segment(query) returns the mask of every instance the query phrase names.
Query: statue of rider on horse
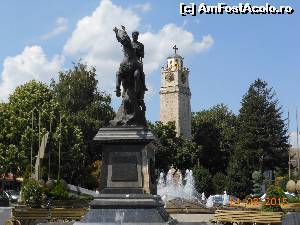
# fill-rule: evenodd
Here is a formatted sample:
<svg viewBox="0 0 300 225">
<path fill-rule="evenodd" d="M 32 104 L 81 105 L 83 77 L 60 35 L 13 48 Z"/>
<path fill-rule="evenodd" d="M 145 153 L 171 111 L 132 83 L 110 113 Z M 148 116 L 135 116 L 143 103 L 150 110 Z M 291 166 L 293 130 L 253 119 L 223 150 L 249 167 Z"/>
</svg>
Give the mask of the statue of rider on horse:
<svg viewBox="0 0 300 225">
<path fill-rule="evenodd" d="M 123 47 L 124 57 L 116 74 L 116 96 L 118 97 L 122 96 L 122 103 L 117 113 L 115 118 L 110 123 L 114 126 L 127 126 L 138 125 L 146 126 L 146 122 L 145 115 L 146 108 L 144 100 L 144 95 L 147 90 L 145 83 L 145 75 L 143 71 L 144 45 L 138 41 L 138 37 L 139 33 L 135 30 L 132 34 L 132 42 L 126 31 L 124 26 L 122 26 L 122 29 L 114 28 L 113 31 L 115 32 L 117 40 L 121 43 Z M 121 84 L 123 88 L 122 95 L 121 93 Z"/>
</svg>

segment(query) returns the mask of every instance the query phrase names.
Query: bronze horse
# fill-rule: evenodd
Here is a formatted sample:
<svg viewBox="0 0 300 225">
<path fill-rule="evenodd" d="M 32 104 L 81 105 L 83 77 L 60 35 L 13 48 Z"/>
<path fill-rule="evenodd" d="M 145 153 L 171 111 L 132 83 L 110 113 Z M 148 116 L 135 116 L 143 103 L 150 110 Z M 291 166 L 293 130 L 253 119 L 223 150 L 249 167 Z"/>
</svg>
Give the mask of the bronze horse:
<svg viewBox="0 0 300 225">
<path fill-rule="evenodd" d="M 116 35 L 116 39 L 121 43 L 123 47 L 124 57 L 116 74 L 116 96 L 119 97 L 121 96 L 121 89 L 120 87 L 122 83 L 123 88 L 122 97 L 123 101 L 115 118 L 111 123 L 113 125 L 145 125 L 146 123 L 145 116 L 144 116 L 146 109 L 144 102 L 145 85 L 143 77 L 143 65 L 138 59 L 136 55 L 130 39 L 124 27 L 122 25 L 122 29 L 114 28 L 113 30 Z M 143 117 L 141 121 L 140 119 L 141 115 Z"/>
</svg>

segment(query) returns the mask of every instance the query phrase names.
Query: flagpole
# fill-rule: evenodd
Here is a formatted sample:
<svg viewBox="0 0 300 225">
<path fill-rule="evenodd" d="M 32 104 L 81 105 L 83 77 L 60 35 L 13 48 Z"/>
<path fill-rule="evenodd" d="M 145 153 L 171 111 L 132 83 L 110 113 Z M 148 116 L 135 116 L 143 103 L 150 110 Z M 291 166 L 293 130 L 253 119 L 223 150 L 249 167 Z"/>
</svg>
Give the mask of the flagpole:
<svg viewBox="0 0 300 225">
<path fill-rule="evenodd" d="M 40 136 L 40 124 L 41 120 L 40 115 L 40 110 L 38 116 L 39 114 L 39 123 L 38 125 L 39 129 L 38 142 L 39 140 L 38 153 L 38 169 L 37 173 L 38 171 L 37 178 L 39 181 L 40 179 L 40 143 L 41 145 Z"/>
<path fill-rule="evenodd" d="M 288 140 L 289 150 L 288 148 L 289 159 L 288 163 L 289 167 L 289 181 L 291 178 L 291 160 L 290 162 L 291 158 L 291 154 L 290 149 L 291 151 L 290 144 L 290 114 L 288 110 Z"/>
<path fill-rule="evenodd" d="M 50 175 L 51 163 L 51 156 L 50 158 L 51 154 L 50 148 L 49 146 L 48 161 L 48 180 L 50 180 L 50 176 L 51 177 Z M 52 114 L 50 114 L 50 126 L 48 138 L 48 139 L 50 143 L 50 139 L 52 130 Z"/>
<path fill-rule="evenodd" d="M 61 160 L 61 113 L 59 113 L 60 121 L 60 129 L 59 144 L 59 161 L 58 176 L 58 181 L 60 178 L 60 174 Z"/>
<path fill-rule="evenodd" d="M 33 125 L 34 121 L 34 108 L 32 111 L 32 122 L 31 120 L 32 124 L 32 133 L 31 137 L 32 135 L 31 140 L 32 138 L 31 143 L 31 157 L 30 162 L 31 160 L 30 168 L 30 173 L 31 171 L 30 176 L 31 177 L 32 177 L 33 171 L 32 172 L 33 166 L 33 145 L 34 133 L 33 135 L 34 131 L 33 133 L 34 123 Z"/>
<path fill-rule="evenodd" d="M 300 174 L 300 170 L 299 163 L 300 165 L 299 154 L 299 140 L 298 135 L 299 137 L 298 122 L 298 115 L 297 106 L 296 109 L 296 121 L 297 127 L 296 136 L 297 134 L 296 138 L 297 150 L 297 160 L 298 166 L 297 164 L 298 168 L 298 175 Z"/>
</svg>

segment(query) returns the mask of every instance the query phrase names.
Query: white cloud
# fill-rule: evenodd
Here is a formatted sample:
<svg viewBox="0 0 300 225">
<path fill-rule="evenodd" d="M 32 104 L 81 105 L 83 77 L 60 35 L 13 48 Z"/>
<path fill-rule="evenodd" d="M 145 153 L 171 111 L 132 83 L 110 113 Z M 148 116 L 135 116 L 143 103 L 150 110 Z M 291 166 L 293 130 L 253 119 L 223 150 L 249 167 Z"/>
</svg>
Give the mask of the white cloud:
<svg viewBox="0 0 300 225">
<path fill-rule="evenodd" d="M 77 27 L 64 47 L 64 52 L 66 55 L 70 55 L 81 58 L 89 64 L 96 66 L 97 70 L 100 75 L 100 86 L 106 90 L 112 90 L 116 71 L 121 60 L 122 56 L 120 44 L 116 41 L 113 29 L 116 26 L 124 25 L 128 31 L 132 31 L 138 27 L 140 19 L 131 9 L 124 9 L 115 5 L 110 0 L 103 0 L 91 15 L 83 18 L 77 23 Z"/>
<path fill-rule="evenodd" d="M 179 48 L 180 54 L 183 56 L 200 52 L 204 51 L 210 48 L 213 44 L 213 39 L 210 35 L 204 36 L 200 42 L 195 41 L 193 34 L 185 30 L 181 27 L 179 27 L 174 24 L 167 24 L 157 33 L 148 32 L 140 35 L 140 40 L 145 44 L 145 48 L 146 56 L 144 69 L 148 74 L 159 68 L 160 65 L 165 62 L 167 56 L 169 56 L 173 46 L 176 44 Z"/>
<path fill-rule="evenodd" d="M 23 52 L 13 57 L 8 57 L 4 60 L 0 83 L 0 100 L 7 100 L 8 95 L 13 91 L 15 87 L 32 79 L 36 79 L 45 82 L 49 82 L 52 77 L 56 78 L 58 73 L 62 68 L 64 58 L 69 56 L 73 59 L 81 59 L 91 65 L 96 66 L 101 89 L 111 92 L 114 88 L 115 74 L 123 57 L 121 44 L 117 42 L 113 29 L 116 26 L 124 25 L 129 33 L 135 30 L 139 30 L 143 25 L 140 23 L 141 19 L 136 12 L 139 7 L 143 11 L 147 11 L 151 9 L 151 5 L 148 3 L 141 5 L 136 5 L 130 8 L 123 8 L 114 4 L 109 0 L 102 0 L 99 5 L 92 14 L 79 20 L 71 36 L 65 44 L 62 56 L 55 55 L 52 59 L 48 59 L 40 46 L 35 46 L 25 47 Z M 145 51 L 144 68 L 147 76 L 156 70 L 164 63 L 166 59 L 172 52 L 172 46 L 176 44 L 179 48 L 179 52 L 183 56 L 190 54 L 194 54 L 209 49 L 213 43 L 213 38 L 209 35 L 205 36 L 199 41 L 195 40 L 193 34 L 185 29 L 174 24 L 167 24 L 156 32 L 150 31 L 140 34 L 140 40 L 145 46 Z M 57 19 L 55 29 L 47 34 L 44 35 L 40 38 L 47 39 L 64 32 L 67 28 L 67 20 L 62 17 Z M 147 84 L 149 87 L 149 93 L 151 93 L 151 84 Z"/>
<path fill-rule="evenodd" d="M 48 60 L 43 50 L 40 46 L 32 46 L 30 47 L 25 47 L 22 53 L 13 57 L 7 57 L 4 61 L 3 66 L 3 70 L 1 76 L 2 80 L 0 83 L 0 100 L 6 101 L 8 99 L 8 95 L 12 93 L 15 88 L 19 85 L 23 84 L 28 81 L 34 79 L 44 82 L 49 83 L 50 78 L 58 76 L 58 71 L 60 71 L 63 62 L 63 58 L 59 56 L 54 56 L 52 60 Z"/>
<path fill-rule="evenodd" d="M 150 3 L 147 3 L 143 4 L 137 4 L 132 7 L 133 11 L 134 10 L 145 12 L 149 12 L 152 8 L 152 7 Z"/>
<path fill-rule="evenodd" d="M 70 56 L 81 58 L 89 64 L 96 66 L 97 70 L 100 75 L 100 85 L 102 89 L 111 91 L 114 87 L 115 74 L 118 69 L 119 64 L 122 58 L 122 48 L 115 38 L 115 35 L 112 29 L 116 26 L 124 25 L 129 33 L 134 30 L 138 30 L 141 25 L 139 16 L 135 13 L 135 9 L 131 8 L 125 9 L 119 6 L 114 5 L 110 0 L 102 0 L 100 4 L 92 14 L 83 18 L 78 22 L 75 30 L 64 47 L 64 54 Z M 180 49 L 180 54 L 184 55 L 197 53 L 209 49 L 213 43 L 213 38 L 209 35 L 203 37 L 201 41 L 195 40 L 193 34 L 174 24 L 167 24 L 161 28 L 158 32 L 148 32 L 140 34 L 140 40 L 145 46 L 145 52 L 144 67 L 147 76 L 157 69 L 165 62 L 166 58 L 172 51 L 172 46 L 176 44 Z M 151 4 L 141 7 L 146 11 L 151 9 Z"/>
<path fill-rule="evenodd" d="M 48 33 L 43 35 L 40 37 L 42 40 L 46 40 L 54 37 L 60 34 L 65 32 L 66 30 L 67 32 L 68 26 L 68 20 L 66 18 L 62 17 L 58 17 L 56 20 L 54 29 Z"/>
</svg>

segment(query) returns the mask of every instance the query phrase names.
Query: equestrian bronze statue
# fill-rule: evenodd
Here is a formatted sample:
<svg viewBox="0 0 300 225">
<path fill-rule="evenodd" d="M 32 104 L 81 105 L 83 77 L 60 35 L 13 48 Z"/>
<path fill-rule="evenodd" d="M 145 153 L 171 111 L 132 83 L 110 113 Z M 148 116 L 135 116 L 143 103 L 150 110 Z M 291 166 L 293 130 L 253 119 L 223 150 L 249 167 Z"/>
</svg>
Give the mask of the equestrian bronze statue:
<svg viewBox="0 0 300 225">
<path fill-rule="evenodd" d="M 124 57 L 116 74 L 116 96 L 118 97 L 122 96 L 122 102 L 114 119 L 109 123 L 113 126 L 146 126 L 146 122 L 145 115 L 146 108 L 144 100 L 144 95 L 147 90 L 145 83 L 145 75 L 143 71 L 143 64 L 142 60 L 144 57 L 144 45 L 138 41 L 138 32 L 136 31 L 132 33 L 133 40 L 132 42 L 126 31 L 124 26 L 122 26 L 122 29 L 114 28 L 113 31 L 115 32 L 117 41 L 121 43 L 123 47 Z M 121 94 L 121 84 L 123 89 Z"/>
</svg>

